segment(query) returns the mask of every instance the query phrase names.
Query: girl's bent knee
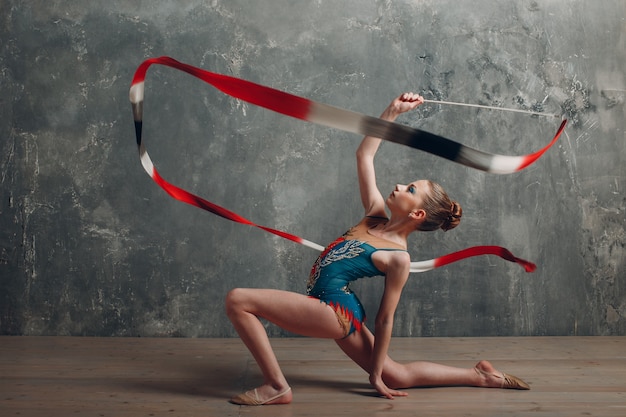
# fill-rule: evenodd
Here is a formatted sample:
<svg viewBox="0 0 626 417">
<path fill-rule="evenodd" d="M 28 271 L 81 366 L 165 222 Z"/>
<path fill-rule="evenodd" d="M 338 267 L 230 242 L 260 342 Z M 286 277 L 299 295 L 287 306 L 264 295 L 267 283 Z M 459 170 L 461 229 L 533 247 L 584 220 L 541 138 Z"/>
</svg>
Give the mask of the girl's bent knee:
<svg viewBox="0 0 626 417">
<path fill-rule="evenodd" d="M 229 291 L 226 296 L 225 301 L 226 314 L 230 316 L 233 313 L 242 309 L 243 304 L 245 300 L 245 289 L 239 288 L 234 288 Z"/>
</svg>

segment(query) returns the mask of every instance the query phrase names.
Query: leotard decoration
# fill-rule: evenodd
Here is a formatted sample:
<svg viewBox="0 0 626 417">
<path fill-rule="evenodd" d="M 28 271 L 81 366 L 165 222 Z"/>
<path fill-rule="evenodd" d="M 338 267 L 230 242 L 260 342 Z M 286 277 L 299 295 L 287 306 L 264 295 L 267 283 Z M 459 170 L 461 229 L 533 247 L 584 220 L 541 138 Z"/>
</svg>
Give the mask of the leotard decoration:
<svg viewBox="0 0 626 417">
<path fill-rule="evenodd" d="M 556 142 L 566 126 L 567 120 L 563 120 L 551 142 L 537 152 L 521 156 L 495 155 L 471 148 L 441 136 L 417 129 L 321 103 L 248 81 L 207 71 L 181 62 L 169 57 L 149 58 L 141 63 L 134 74 L 129 93 L 134 119 L 136 140 L 142 165 L 151 178 L 173 198 L 205 210 L 229 220 L 259 228 L 273 234 L 320 251 L 325 248 L 321 245 L 282 231 L 259 225 L 233 212 L 169 183 L 160 176 L 150 158 L 144 145 L 142 135 L 143 118 L 144 82 L 148 68 L 154 64 L 164 65 L 187 73 L 211 85 L 230 96 L 291 117 L 361 135 L 378 137 L 388 141 L 412 147 L 469 167 L 496 174 L 508 174 L 522 170 L 536 161 Z M 411 263 L 411 272 L 424 272 L 469 257 L 490 254 L 520 264 L 528 272 L 534 271 L 537 267 L 532 263 L 516 257 L 507 249 L 497 246 L 476 246 L 431 260 Z"/>
</svg>

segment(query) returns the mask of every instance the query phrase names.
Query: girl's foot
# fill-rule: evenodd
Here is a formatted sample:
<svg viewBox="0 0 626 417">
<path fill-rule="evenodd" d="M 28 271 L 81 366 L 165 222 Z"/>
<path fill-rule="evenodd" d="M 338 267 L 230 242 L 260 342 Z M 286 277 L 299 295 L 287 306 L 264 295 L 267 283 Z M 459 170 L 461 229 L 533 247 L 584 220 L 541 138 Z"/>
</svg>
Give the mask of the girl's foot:
<svg viewBox="0 0 626 417">
<path fill-rule="evenodd" d="M 476 365 L 474 369 L 481 379 L 481 386 L 493 388 L 527 390 L 531 389 L 526 382 L 517 377 L 498 371 L 492 366 L 490 362 L 483 360 Z"/>
<path fill-rule="evenodd" d="M 292 393 L 290 387 L 279 391 L 268 385 L 264 385 L 262 386 L 238 395 L 230 400 L 231 403 L 241 405 L 258 406 L 263 405 L 289 404 L 292 400 Z"/>
</svg>

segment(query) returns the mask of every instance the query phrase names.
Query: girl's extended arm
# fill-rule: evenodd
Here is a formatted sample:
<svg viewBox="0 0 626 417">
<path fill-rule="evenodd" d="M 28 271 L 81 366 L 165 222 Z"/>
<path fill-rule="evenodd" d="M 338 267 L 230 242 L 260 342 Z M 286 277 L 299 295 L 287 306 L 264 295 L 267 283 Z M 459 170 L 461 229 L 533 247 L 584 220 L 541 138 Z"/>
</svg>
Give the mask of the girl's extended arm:
<svg viewBox="0 0 626 417">
<path fill-rule="evenodd" d="M 376 179 L 374 165 L 374 157 L 381 143 L 381 139 L 369 136 L 365 136 L 356 152 L 358 176 L 361 198 L 365 211 L 365 215 L 372 216 L 385 216 L 384 205 L 384 200 L 376 184 Z M 424 102 L 423 97 L 413 93 L 404 93 L 393 100 L 380 116 L 381 119 L 393 121 L 401 114 L 416 108 Z"/>
</svg>

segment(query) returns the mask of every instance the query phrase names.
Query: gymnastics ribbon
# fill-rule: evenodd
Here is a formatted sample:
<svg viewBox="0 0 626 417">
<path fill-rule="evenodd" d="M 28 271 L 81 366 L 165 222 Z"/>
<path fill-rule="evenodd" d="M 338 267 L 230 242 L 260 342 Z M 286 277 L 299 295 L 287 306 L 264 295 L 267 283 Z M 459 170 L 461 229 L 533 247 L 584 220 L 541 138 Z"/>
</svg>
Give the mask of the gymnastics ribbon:
<svg viewBox="0 0 626 417">
<path fill-rule="evenodd" d="M 320 251 L 325 248 L 321 245 L 282 231 L 259 225 L 233 212 L 169 183 L 160 176 L 149 156 L 142 140 L 144 85 L 147 69 L 154 64 L 168 66 L 187 73 L 204 81 L 228 95 L 291 117 L 365 136 L 372 136 L 427 152 L 466 166 L 492 173 L 504 174 L 516 172 L 527 167 L 541 157 L 558 139 L 565 127 L 567 120 L 563 120 L 556 134 L 550 143 L 537 152 L 522 156 L 508 156 L 491 154 L 473 149 L 438 135 L 358 113 L 320 103 L 241 79 L 211 72 L 180 62 L 169 57 L 149 58 L 141 63 L 134 74 L 129 94 L 134 117 L 136 140 L 142 165 L 150 177 L 173 198 L 235 222 L 259 228 L 270 233 Z M 529 273 L 537 268 L 532 263 L 516 257 L 507 249 L 497 246 L 476 246 L 430 260 L 411 263 L 411 272 L 424 272 L 468 257 L 491 254 L 519 264 Z"/>
</svg>

